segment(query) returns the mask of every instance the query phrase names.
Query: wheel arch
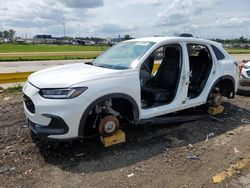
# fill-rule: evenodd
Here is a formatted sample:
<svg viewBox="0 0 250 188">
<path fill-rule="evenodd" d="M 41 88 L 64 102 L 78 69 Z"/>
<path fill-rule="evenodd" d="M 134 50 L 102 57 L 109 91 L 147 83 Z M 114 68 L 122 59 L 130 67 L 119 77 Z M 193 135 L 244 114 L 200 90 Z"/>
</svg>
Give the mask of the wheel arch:
<svg viewBox="0 0 250 188">
<path fill-rule="evenodd" d="M 207 101 L 209 101 L 211 95 L 215 87 L 219 85 L 219 84 L 226 83 L 230 85 L 230 87 L 223 91 L 223 96 L 227 97 L 231 99 L 235 97 L 235 81 L 233 77 L 234 76 L 228 75 L 224 75 L 226 76 L 219 77 L 213 84 L 207 97 Z M 230 95 L 231 92 L 233 92 L 233 95 Z"/>
<path fill-rule="evenodd" d="M 99 103 L 106 101 L 104 100 L 113 99 L 121 99 L 125 100 L 131 104 L 133 108 L 134 112 L 134 120 L 137 122 L 139 119 L 139 108 L 136 102 L 132 97 L 127 94 L 121 93 L 111 93 L 113 94 L 108 94 L 98 98 L 91 103 L 86 109 L 83 114 L 80 120 L 79 128 L 78 129 L 78 136 L 80 137 L 84 137 L 84 133 L 86 125 L 85 124 L 86 121 L 90 111 L 92 109 Z"/>
</svg>

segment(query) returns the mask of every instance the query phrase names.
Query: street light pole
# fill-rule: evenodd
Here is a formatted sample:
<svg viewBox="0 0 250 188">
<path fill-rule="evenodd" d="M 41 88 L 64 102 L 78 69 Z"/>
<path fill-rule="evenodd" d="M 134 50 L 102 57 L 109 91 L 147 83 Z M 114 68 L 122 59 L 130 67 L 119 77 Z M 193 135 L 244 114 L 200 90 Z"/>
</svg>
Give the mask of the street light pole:
<svg viewBox="0 0 250 188">
<path fill-rule="evenodd" d="M 65 29 L 65 24 L 66 26 L 65 22 L 65 18 L 63 16 L 63 27 L 64 39 L 66 35 L 65 32 L 66 34 Z"/>
<path fill-rule="evenodd" d="M 80 38 L 79 28 L 79 24 L 77 25 L 78 27 L 78 37 Z"/>
</svg>

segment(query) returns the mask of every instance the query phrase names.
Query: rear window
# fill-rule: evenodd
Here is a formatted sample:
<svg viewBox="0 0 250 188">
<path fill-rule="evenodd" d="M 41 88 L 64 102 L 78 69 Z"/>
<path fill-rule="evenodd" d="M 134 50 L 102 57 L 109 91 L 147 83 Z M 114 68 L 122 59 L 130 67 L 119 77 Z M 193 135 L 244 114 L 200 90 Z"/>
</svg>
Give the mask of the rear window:
<svg viewBox="0 0 250 188">
<path fill-rule="evenodd" d="M 224 54 L 216 47 L 217 46 L 212 45 L 211 46 L 214 52 L 217 59 L 217 60 L 221 60 L 225 58 Z"/>
</svg>

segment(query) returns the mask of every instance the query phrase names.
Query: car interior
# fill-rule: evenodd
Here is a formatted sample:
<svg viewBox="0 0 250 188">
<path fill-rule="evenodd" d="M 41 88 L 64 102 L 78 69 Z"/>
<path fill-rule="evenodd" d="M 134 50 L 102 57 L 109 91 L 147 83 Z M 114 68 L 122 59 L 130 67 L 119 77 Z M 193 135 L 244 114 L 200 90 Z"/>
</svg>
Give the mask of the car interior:
<svg viewBox="0 0 250 188">
<path fill-rule="evenodd" d="M 181 47 L 177 44 L 171 44 L 159 48 L 152 53 L 145 61 L 142 65 L 140 73 L 141 89 L 142 108 L 148 108 L 162 105 L 170 103 L 174 99 L 178 87 L 181 70 L 182 61 L 181 54 Z M 197 44 L 188 44 L 187 46 L 189 57 L 190 76 L 189 81 L 190 81 L 188 89 L 188 97 L 192 99 L 198 97 L 204 88 L 210 74 L 212 66 L 212 58 L 210 53 L 207 47 L 203 45 Z M 156 64 L 159 64 L 159 69 L 155 72 L 153 71 Z"/>
<path fill-rule="evenodd" d="M 188 97 L 192 99 L 198 97 L 204 88 L 205 86 L 211 71 L 212 65 L 212 60 L 211 55 L 207 47 L 203 45 L 197 44 L 188 44 L 187 47 L 189 55 L 190 75 L 190 81 L 188 91 Z"/>
<path fill-rule="evenodd" d="M 142 65 L 140 73 L 141 89 L 142 108 L 147 108 L 155 106 L 159 106 L 161 105 L 170 103 L 174 99 L 179 81 L 181 66 L 181 49 L 180 45 L 176 44 L 170 44 L 172 45 L 167 45 L 159 48 L 152 53 L 145 61 Z M 159 64 L 159 68 L 156 72 L 152 72 L 155 64 Z"/>
</svg>

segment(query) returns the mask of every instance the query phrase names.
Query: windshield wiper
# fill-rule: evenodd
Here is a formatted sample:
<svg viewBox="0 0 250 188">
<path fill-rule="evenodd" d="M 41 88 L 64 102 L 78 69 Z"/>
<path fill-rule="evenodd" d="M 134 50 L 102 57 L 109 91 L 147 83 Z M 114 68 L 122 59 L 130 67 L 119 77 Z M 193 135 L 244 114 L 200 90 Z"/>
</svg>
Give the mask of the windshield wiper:
<svg viewBox="0 0 250 188">
<path fill-rule="evenodd" d="M 106 68 L 110 68 L 106 65 L 100 64 L 91 64 L 98 67 Z"/>
<path fill-rule="evenodd" d="M 122 70 L 127 69 L 129 68 L 122 66 L 111 65 L 103 64 L 92 64 L 95 66 L 106 68 L 118 70 Z"/>
</svg>

